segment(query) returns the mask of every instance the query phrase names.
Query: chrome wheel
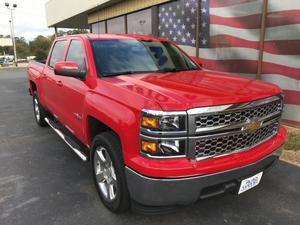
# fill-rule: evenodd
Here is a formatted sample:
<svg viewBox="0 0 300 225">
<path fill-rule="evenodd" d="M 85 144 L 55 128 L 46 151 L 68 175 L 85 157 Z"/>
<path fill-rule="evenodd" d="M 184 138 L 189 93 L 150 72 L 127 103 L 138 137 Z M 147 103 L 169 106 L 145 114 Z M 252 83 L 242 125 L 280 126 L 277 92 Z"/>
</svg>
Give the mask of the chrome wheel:
<svg viewBox="0 0 300 225">
<path fill-rule="evenodd" d="M 114 200 L 116 198 L 117 192 L 117 180 L 114 167 L 111 159 L 108 152 L 104 147 L 100 146 L 98 147 L 97 147 L 94 153 L 94 170 L 97 182 L 100 190 L 105 200 L 110 202 Z"/>
<path fill-rule="evenodd" d="M 34 110 L 37 122 L 38 121 L 39 123 L 40 119 L 40 113 L 39 104 L 37 98 L 34 98 Z"/>
</svg>

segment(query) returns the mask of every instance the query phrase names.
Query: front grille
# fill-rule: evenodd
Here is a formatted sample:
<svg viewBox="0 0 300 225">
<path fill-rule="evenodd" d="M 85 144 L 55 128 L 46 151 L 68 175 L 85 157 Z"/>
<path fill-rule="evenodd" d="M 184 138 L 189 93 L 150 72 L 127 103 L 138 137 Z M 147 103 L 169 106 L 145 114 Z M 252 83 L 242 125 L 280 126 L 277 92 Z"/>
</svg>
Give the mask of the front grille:
<svg viewBox="0 0 300 225">
<path fill-rule="evenodd" d="M 282 96 L 275 96 L 250 102 L 199 108 L 192 109 L 188 111 L 189 119 L 189 132 L 190 136 L 189 140 L 189 157 L 194 158 L 198 160 L 210 158 L 247 150 L 270 138 L 276 134 L 279 127 L 279 123 L 282 111 Z"/>
<path fill-rule="evenodd" d="M 261 105 L 251 108 L 222 112 L 213 113 L 208 115 L 207 114 L 201 115 L 195 117 L 195 124 L 197 129 L 202 128 L 221 126 L 231 125 L 231 124 L 247 122 L 246 121 L 253 118 L 262 118 L 275 113 L 279 111 L 281 111 L 282 106 L 282 102 L 280 98 L 277 100 L 269 103 L 262 106 Z"/>
<path fill-rule="evenodd" d="M 275 135 L 277 132 L 279 125 L 279 121 L 276 122 L 260 128 L 253 133 L 249 132 L 243 132 L 224 134 L 216 136 L 212 136 L 201 138 L 195 141 L 195 156 L 197 159 L 215 157 L 221 155 L 229 154 L 235 152 L 240 152 L 248 149 Z"/>
</svg>

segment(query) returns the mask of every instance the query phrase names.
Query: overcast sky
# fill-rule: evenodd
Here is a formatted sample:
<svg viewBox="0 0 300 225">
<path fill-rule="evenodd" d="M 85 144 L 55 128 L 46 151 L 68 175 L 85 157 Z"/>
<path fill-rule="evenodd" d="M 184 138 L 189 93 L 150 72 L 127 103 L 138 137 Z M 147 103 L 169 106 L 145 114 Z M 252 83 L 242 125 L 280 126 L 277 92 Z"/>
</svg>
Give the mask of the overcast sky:
<svg viewBox="0 0 300 225">
<path fill-rule="evenodd" d="M 27 41 L 30 41 L 38 35 L 50 35 L 54 33 L 54 28 L 47 28 L 46 20 L 45 7 L 45 3 L 48 0 L 0 0 L 0 34 L 6 35 L 10 35 L 10 29 L 9 25 L 10 15 L 9 10 L 5 6 L 5 2 L 9 2 L 11 6 L 14 2 L 18 5 L 14 13 L 15 35 L 19 37 L 21 36 L 26 38 Z"/>
</svg>

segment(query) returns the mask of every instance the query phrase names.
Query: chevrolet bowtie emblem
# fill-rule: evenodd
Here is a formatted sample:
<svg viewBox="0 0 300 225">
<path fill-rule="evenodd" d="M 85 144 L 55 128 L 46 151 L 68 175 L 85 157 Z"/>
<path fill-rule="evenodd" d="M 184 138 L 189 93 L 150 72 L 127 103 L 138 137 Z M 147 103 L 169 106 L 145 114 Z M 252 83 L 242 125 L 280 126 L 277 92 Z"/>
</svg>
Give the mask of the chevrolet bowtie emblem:
<svg viewBox="0 0 300 225">
<path fill-rule="evenodd" d="M 248 121 L 246 122 L 248 122 L 242 129 L 242 130 L 250 132 L 254 132 L 259 129 L 262 125 L 262 122 L 258 121 L 257 119 L 253 119 L 253 120 L 248 119 Z"/>
</svg>

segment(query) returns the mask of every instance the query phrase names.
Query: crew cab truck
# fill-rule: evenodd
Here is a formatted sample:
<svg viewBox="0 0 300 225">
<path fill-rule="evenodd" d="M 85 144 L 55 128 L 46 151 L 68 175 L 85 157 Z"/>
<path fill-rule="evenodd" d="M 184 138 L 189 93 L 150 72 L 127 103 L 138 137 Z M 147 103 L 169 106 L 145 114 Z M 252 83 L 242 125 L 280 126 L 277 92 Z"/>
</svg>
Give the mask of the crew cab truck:
<svg viewBox="0 0 300 225">
<path fill-rule="evenodd" d="M 158 210 L 172 206 L 185 205 L 209 197 L 228 192 L 240 194 L 258 185 L 268 169 L 277 161 L 286 135 L 286 130 L 280 124 L 283 105 L 281 89 L 275 85 L 256 80 L 204 70 L 201 66 L 199 60 L 188 55 L 174 43 L 165 39 L 136 35 L 89 35 L 64 36 L 55 40 L 45 63 L 31 62 L 28 67 L 28 77 L 29 91 L 33 98 L 33 106 L 36 122 L 41 126 L 49 125 L 83 161 L 91 161 L 94 182 L 103 204 L 113 212 L 121 212 L 128 209 L 131 205 Z"/>
</svg>

